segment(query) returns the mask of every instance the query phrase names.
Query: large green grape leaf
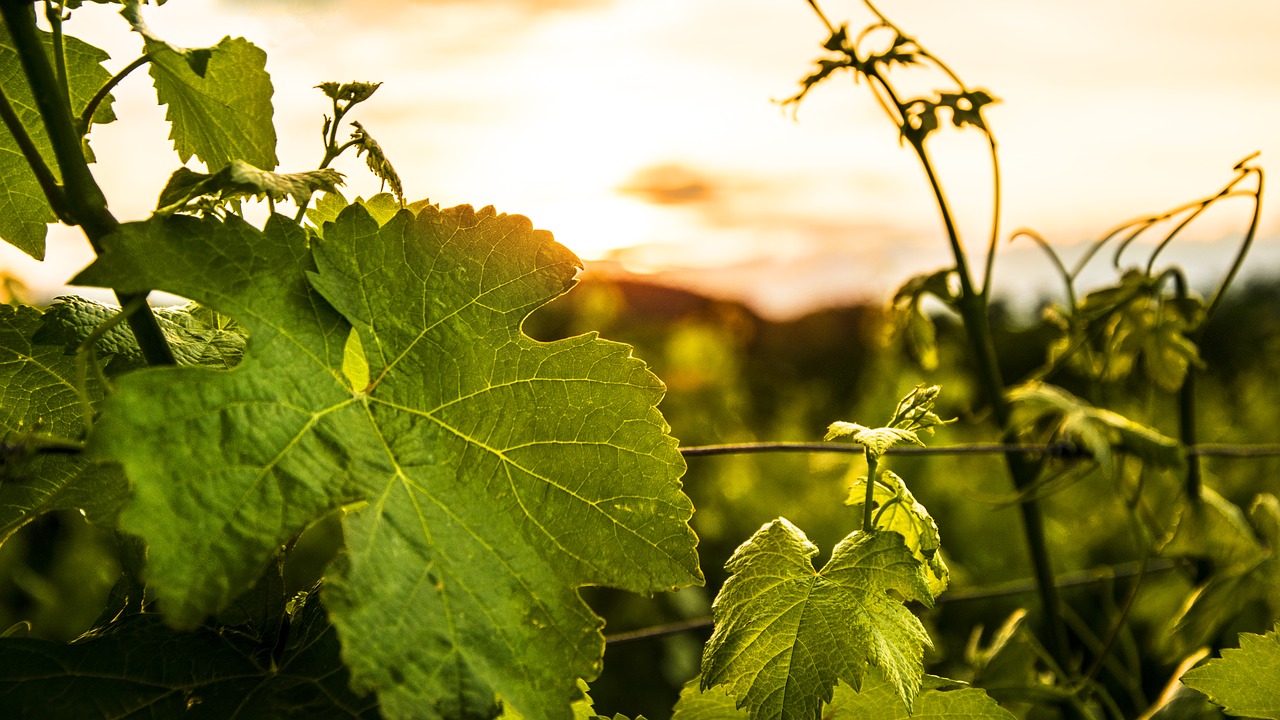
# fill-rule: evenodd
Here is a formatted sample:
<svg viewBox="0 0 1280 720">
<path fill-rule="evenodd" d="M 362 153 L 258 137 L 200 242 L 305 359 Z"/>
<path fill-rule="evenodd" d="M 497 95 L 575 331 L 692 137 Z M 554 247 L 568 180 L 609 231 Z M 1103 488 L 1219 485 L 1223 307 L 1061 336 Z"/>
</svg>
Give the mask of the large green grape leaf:
<svg viewBox="0 0 1280 720">
<path fill-rule="evenodd" d="M 781 517 L 765 525 L 736 551 L 725 567 L 732 573 L 712 605 L 716 628 L 703 653 L 702 688 L 724 684 L 741 705 L 746 705 L 754 719 L 809 720 L 830 697 L 838 679 L 859 687 L 870 665 L 878 666 L 909 708 L 918 692 L 923 671 L 923 648 L 932 643 L 920 622 L 903 604 L 902 598 L 933 604 L 922 567 L 896 532 L 854 533 L 840 542 L 821 571 L 815 572 L 810 559 L 819 551 L 797 527 Z"/>
<path fill-rule="evenodd" d="M 1224 649 L 1220 657 L 1187 672 L 1181 678 L 1184 684 L 1204 693 L 1230 715 L 1254 718 L 1280 719 L 1280 624 L 1264 636 L 1245 632 L 1239 635 L 1240 647 Z"/>
<path fill-rule="evenodd" d="M 866 674 L 859 692 L 841 681 L 834 690 L 831 702 L 822 712 L 822 720 L 1013 720 L 1013 714 L 1002 708 L 981 689 L 972 688 L 963 683 L 931 675 L 924 675 L 913 711 L 908 710 L 892 684 L 885 680 L 881 673 L 873 669 Z M 744 709 L 738 708 L 733 698 L 718 686 L 704 691 L 699 689 L 699 682 L 696 677 L 683 688 L 673 714 L 673 720 L 748 720 L 752 716 Z"/>
<path fill-rule="evenodd" d="M 0 460 L 0 543 L 36 515 L 57 510 L 82 509 L 93 522 L 106 523 L 113 521 L 127 490 L 124 478 L 116 466 L 90 464 L 77 455 L 46 452 L 59 446 L 72 448 L 85 435 L 87 405 L 101 399 L 101 387 L 88 379 L 80 383 L 74 357 L 67 355 L 61 345 L 42 345 L 32 340 L 42 326 L 42 314 L 34 308 L 0 305 L 0 439 L 11 448 Z"/>
<path fill-rule="evenodd" d="M 137 3 L 127 3 L 123 13 L 144 40 L 144 47 L 151 59 L 149 70 L 154 82 L 159 103 L 167 106 L 166 118 L 171 124 L 170 138 L 182 162 L 186 162 L 194 155 L 212 171 L 223 168 L 236 159 L 258 168 L 272 171 L 278 164 L 272 102 L 273 86 L 265 69 L 266 53 L 246 39 L 226 37 L 212 48 L 182 49 L 165 42 L 150 31 L 142 20 Z"/>
<path fill-rule="evenodd" d="M 46 225 L 57 220 L 35 176 L 10 132 L 0 125 L 0 176 L 5 179 L 0 185 L 0 237 L 38 260 L 44 258 Z M 0 87 L 46 164 L 56 176 L 58 171 L 51 143 L 34 102 L 34 98 L 6 26 L 0 22 Z M 112 75 L 100 64 L 109 57 L 105 51 L 73 37 L 64 36 L 64 47 L 68 85 L 74 110 L 78 115 L 100 87 L 108 81 Z M 111 107 L 112 99 L 110 95 L 98 107 L 91 122 L 106 123 L 116 120 Z M 51 57 L 52 40 L 50 32 L 38 31 Z"/>
<path fill-rule="evenodd" d="M 257 628 L 199 628 L 190 632 L 173 631 L 155 614 L 128 615 L 70 644 L 29 638 L 0 638 L 0 707 L 8 708 L 7 718 L 41 720 L 48 718 L 92 718 L 105 720 L 181 718 L 219 720 L 298 717 L 325 719 L 379 718 L 376 697 L 355 695 L 348 687 L 348 676 L 340 661 L 338 640 L 319 602 L 311 598 L 292 616 L 283 646 L 274 657 L 272 644 L 264 645 Z"/>
<path fill-rule="evenodd" d="M 688 502 L 677 481 L 685 466 L 656 406 L 665 388 L 625 346 L 586 335 L 550 343 L 537 343 L 519 331 L 525 315 L 573 285 L 578 259 L 524 218 L 462 208 L 400 212 L 381 228 L 361 206 L 351 206 L 309 246 L 303 229 L 276 215 L 261 232 L 238 219 L 157 218 L 123 226 L 78 281 L 130 290 L 151 287 L 176 292 L 239 319 L 251 335 L 243 362 L 231 372 L 176 367 L 134 373 L 120 378 L 90 441 L 96 453 L 124 464 L 135 494 L 122 516 L 123 527 L 148 541 L 147 577 L 170 621 L 188 628 L 250 586 L 279 546 L 335 506 L 363 503 L 345 518 L 345 550 L 331 570 L 325 599 L 358 690 L 377 690 L 386 717 L 488 715 L 499 698 L 530 718 L 566 717 L 579 678 L 595 677 L 602 652 L 601 622 L 578 597 L 576 588 L 590 582 L 650 593 L 700 581 Z"/>
</svg>

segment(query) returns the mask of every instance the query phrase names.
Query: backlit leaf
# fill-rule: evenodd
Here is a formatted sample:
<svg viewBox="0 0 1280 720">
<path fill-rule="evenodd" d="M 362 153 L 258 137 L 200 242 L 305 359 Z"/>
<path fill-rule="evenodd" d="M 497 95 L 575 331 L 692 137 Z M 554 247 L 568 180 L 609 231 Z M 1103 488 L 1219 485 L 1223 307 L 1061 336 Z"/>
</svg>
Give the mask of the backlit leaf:
<svg viewBox="0 0 1280 720">
<path fill-rule="evenodd" d="M 700 582 L 689 505 L 677 481 L 685 466 L 656 406 L 665 388 L 625 346 L 586 335 L 550 343 L 535 342 L 519 331 L 526 314 L 571 287 L 580 266 L 577 258 L 524 218 L 462 208 L 402 211 L 381 227 L 362 206 L 351 206 L 309 243 L 305 231 L 276 215 L 261 232 L 241 220 L 173 216 L 123 226 L 79 282 L 173 291 L 242 320 L 251 337 L 243 362 L 232 372 L 187 368 L 154 369 L 121 377 L 90 440 L 97 454 L 123 463 L 135 490 L 121 523 L 148 541 L 147 578 L 170 622 L 189 628 L 248 588 L 281 546 L 314 519 L 344 505 L 345 550 L 330 570 L 324 595 L 357 690 L 377 691 L 386 717 L 485 715 L 496 711 L 498 697 L 529 717 L 566 717 L 578 680 L 598 674 L 603 644 L 599 620 L 576 594 L 588 582 L 647 593 Z M 356 388 L 362 375 L 345 360 L 352 327 L 359 335 L 371 382 Z"/>
<path fill-rule="evenodd" d="M 818 550 L 796 526 L 781 518 L 768 523 L 735 551 L 725 568 L 731 573 L 712 606 L 716 627 L 703 655 L 701 687 L 723 686 L 757 719 L 809 720 L 830 699 L 838 679 L 859 687 L 870 666 L 880 667 L 896 695 L 910 708 L 918 691 L 923 673 L 923 648 L 932 644 L 919 620 L 903 604 L 903 597 L 930 605 L 932 601 L 922 567 L 896 532 L 854 533 L 840 542 L 822 570 L 815 572 L 811 560 Z"/>
<path fill-rule="evenodd" d="M 325 169 L 283 174 L 262 170 L 240 160 L 235 161 L 213 174 L 199 173 L 184 167 L 174 172 L 160 196 L 157 211 L 169 213 L 183 210 L 195 199 L 206 198 L 216 204 L 243 197 L 264 198 L 279 201 L 289 198 L 300 204 L 308 200 L 315 193 L 320 191 L 333 192 L 343 181 L 343 176 L 335 170 Z"/>
<path fill-rule="evenodd" d="M 1253 718 L 1280 719 L 1280 624 L 1266 635 L 1243 633 L 1239 635 L 1240 647 L 1223 649 L 1220 658 L 1212 660 L 1183 674 L 1182 683 L 1204 693 L 1230 715 Z"/>
<path fill-rule="evenodd" d="M 1048 434 L 1048 441 L 1063 441 L 1073 443 L 1088 452 L 1108 476 L 1114 472 L 1113 449 L 1128 452 L 1157 467 L 1178 467 L 1183 461 L 1179 443 L 1155 430 L 1109 410 L 1095 407 L 1059 387 L 1039 382 L 1029 382 L 1009 390 L 1008 397 L 1014 408 L 1012 426 L 1022 429 L 1028 434 Z"/>
<path fill-rule="evenodd" d="M 940 554 L 940 535 L 938 526 L 925 507 L 916 500 L 902 479 L 892 471 L 886 470 L 880 473 L 872 493 L 875 524 L 876 528 L 895 532 L 902 536 L 907 547 L 926 569 L 930 591 L 935 598 L 945 590 L 949 581 L 949 572 Z M 852 507 L 856 517 L 863 517 L 866 500 L 867 477 L 856 478 L 852 485 L 846 503 Z"/>
<path fill-rule="evenodd" d="M 873 428 L 868 428 L 859 424 L 837 421 L 830 424 L 824 439 L 830 440 L 842 437 L 848 437 L 854 442 L 863 446 L 873 455 L 878 457 L 882 455 L 895 445 L 905 442 L 917 445 L 923 446 L 916 433 L 909 430 L 889 427 Z"/>
<path fill-rule="evenodd" d="M 986 129 L 985 121 L 982 116 L 982 108 L 998 101 L 985 91 L 978 90 L 959 93 L 940 93 L 940 103 L 952 110 L 952 122 L 957 127 L 972 125 L 981 129 Z"/>
<path fill-rule="evenodd" d="M 357 156 L 366 155 L 366 163 L 371 172 L 391 188 L 392 192 L 398 201 L 403 201 L 403 188 L 399 175 L 386 157 L 381 147 L 377 142 L 363 127 L 359 122 L 351 122 L 355 130 L 350 134 L 357 150 Z"/>
<path fill-rule="evenodd" d="M 968 686 L 964 683 L 932 675 L 925 675 L 913 710 L 907 707 L 891 683 L 887 682 L 877 670 L 869 672 L 859 691 L 843 683 L 837 687 L 831 705 L 823 716 L 825 720 L 960 720 L 1014 720 L 1014 715 L 1001 707 L 981 689 Z"/>
<path fill-rule="evenodd" d="M 149 71 L 154 81 L 159 103 L 167 106 L 166 118 L 171 124 L 170 138 L 183 164 L 194 155 L 210 169 L 225 167 L 235 160 L 241 160 L 257 168 L 273 169 L 278 165 L 272 103 L 273 87 L 265 67 L 266 53 L 243 38 L 224 38 L 217 46 L 191 50 L 179 48 L 163 41 L 149 30 L 139 15 L 137 5 L 130 3 L 123 12 L 144 39 L 145 49 L 151 59 Z"/>
<path fill-rule="evenodd" d="M 1270 617 L 1280 616 L 1280 560 L 1277 556 L 1280 540 L 1280 501 L 1273 494 L 1260 494 L 1249 509 L 1249 528 L 1239 528 L 1237 508 L 1205 486 L 1203 510 L 1197 513 L 1184 512 L 1173 540 L 1163 552 L 1174 557 L 1194 557 L 1211 560 L 1214 570 L 1207 580 L 1193 590 L 1181 611 L 1175 618 L 1169 641 L 1175 653 L 1184 654 L 1216 638 L 1223 628 L 1241 613 L 1255 606 L 1265 607 Z M 1191 544 L 1197 539 L 1202 543 L 1198 549 Z"/>
<path fill-rule="evenodd" d="M 1011 720 L 1015 716 L 1002 708 L 981 689 L 969 687 L 964 683 L 930 675 L 923 676 L 920 693 L 916 698 L 914 710 L 909 712 L 894 688 L 879 671 L 872 669 L 865 675 L 860 692 L 842 682 L 836 686 L 830 703 L 820 716 L 825 720 Z M 684 686 L 674 710 L 673 720 L 747 720 L 752 717 L 747 710 L 735 707 L 735 700 L 720 687 L 699 690 L 699 680 L 695 678 Z"/>
</svg>

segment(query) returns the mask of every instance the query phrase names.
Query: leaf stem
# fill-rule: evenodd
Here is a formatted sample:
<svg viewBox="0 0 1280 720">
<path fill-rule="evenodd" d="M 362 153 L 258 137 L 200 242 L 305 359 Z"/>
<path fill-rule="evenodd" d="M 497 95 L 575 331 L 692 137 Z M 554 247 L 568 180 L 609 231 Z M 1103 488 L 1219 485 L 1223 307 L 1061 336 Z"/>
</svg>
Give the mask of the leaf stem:
<svg viewBox="0 0 1280 720">
<path fill-rule="evenodd" d="M 99 106 L 124 79 L 135 70 L 152 61 L 150 53 L 141 56 L 120 70 L 101 87 L 90 100 L 79 117 L 79 125 L 83 132 L 87 133 L 93 118 Z"/>
<path fill-rule="evenodd" d="M 102 240 L 117 230 L 120 224 L 108 209 L 105 196 L 93 177 L 84 158 L 81 137 L 74 126 L 67 96 L 50 90 L 60 87 L 46 56 L 37 32 L 33 5 L 5 0 L 0 3 L 0 11 L 31 87 L 34 99 L 52 143 L 55 156 L 64 182 L 67 217 L 64 221 L 81 227 L 95 251 L 100 253 Z M 149 306 L 145 305 L 129 317 L 129 324 L 148 363 L 152 365 L 173 365 L 177 361 Z M 139 295 L 145 297 L 147 293 L 133 294 L 116 292 L 122 306 L 127 305 Z"/>
<path fill-rule="evenodd" d="M 46 18 L 51 26 L 53 46 L 53 55 L 55 66 L 55 75 L 57 80 L 60 96 L 70 103 L 70 92 L 66 65 L 64 36 L 62 28 L 63 17 L 61 8 L 54 5 L 51 0 L 44 0 Z"/>
<path fill-rule="evenodd" d="M 337 128 L 350 106 L 341 106 L 335 97 L 332 101 L 334 116 L 331 122 L 327 117 L 322 133 L 325 145 L 324 155 L 317 169 L 325 169 L 349 147 L 355 143 L 354 139 L 340 146 L 337 145 Z M 300 203 L 294 221 L 301 225 L 310 202 L 309 197 Z"/>
<path fill-rule="evenodd" d="M 907 109 L 898 98 L 892 86 L 874 66 L 863 70 L 864 74 L 882 88 L 897 109 L 899 127 L 918 157 L 934 195 L 954 258 L 961 291 L 955 305 L 962 319 L 971 350 L 974 354 L 980 382 L 997 423 L 1006 437 L 1012 432 L 1010 407 L 1005 396 L 1005 384 L 1000 372 L 987 312 L 988 286 L 979 292 L 974 288 L 967 259 L 953 215 L 924 143 L 925 135 L 908 132 Z M 1046 647 L 1062 667 L 1069 667 L 1068 645 L 1060 598 L 1053 580 L 1054 576 L 1045 533 L 1043 514 L 1035 498 L 1029 498 L 1018 505 L 1023 522 L 1024 537 L 1037 583 L 1045 621 L 1048 625 Z M 1005 457 L 1015 489 L 1021 491 L 1034 484 L 1040 465 L 1023 455 L 1008 452 Z M 867 6 L 880 15 L 868 1 Z"/>
<path fill-rule="evenodd" d="M 873 510 L 875 484 L 879 473 L 878 458 L 868 447 L 864 453 L 868 466 L 868 471 L 866 495 L 864 505 L 863 532 L 869 534 L 874 530 L 874 519 Z"/>
</svg>

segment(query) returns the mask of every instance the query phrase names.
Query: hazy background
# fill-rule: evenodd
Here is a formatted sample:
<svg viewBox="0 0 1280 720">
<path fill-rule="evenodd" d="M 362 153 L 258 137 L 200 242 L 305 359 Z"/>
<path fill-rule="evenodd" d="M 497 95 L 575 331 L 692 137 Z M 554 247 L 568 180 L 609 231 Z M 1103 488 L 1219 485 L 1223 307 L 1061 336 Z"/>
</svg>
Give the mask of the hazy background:
<svg viewBox="0 0 1280 720">
<path fill-rule="evenodd" d="M 379 93 L 353 115 L 376 137 L 402 176 L 408 196 L 527 215 L 588 261 L 600 271 L 644 273 L 656 281 L 744 301 L 771 318 L 794 316 L 822 305 L 885 297 L 906 276 L 948 264 L 938 217 L 919 167 L 868 93 L 845 76 L 817 88 L 794 119 L 771 100 L 789 97 L 820 52 L 827 33 L 803 0 L 423 0 L 397 3 L 182 0 L 144 13 L 154 30 L 174 45 L 213 46 L 225 35 L 244 36 L 265 49 L 273 80 L 282 172 L 312 169 L 321 157 L 320 120 L 329 103 L 314 86 L 323 81 L 384 81 Z M 1230 176 L 1233 163 L 1259 149 L 1263 167 L 1273 167 L 1280 133 L 1279 3 L 1089 0 L 1067 3 L 885 1 L 880 9 L 954 68 L 970 84 L 1002 99 L 986 113 L 1002 145 L 1006 216 L 1001 234 L 1029 225 L 1063 246 L 1078 245 L 1121 221 L 1215 192 Z M 97 173 L 119 218 L 144 218 L 176 163 L 148 76 L 139 71 L 116 92 L 119 123 L 94 129 Z M 980 135 L 950 131 L 933 136 L 932 147 L 973 253 L 987 245 L 990 179 Z M 47 297 L 90 255 L 78 231 L 53 229 L 48 263 L 35 263 L 9 248 L 0 257 L 0 268 L 18 272 Z M 1249 211 L 1243 202 L 1208 217 L 1187 236 L 1193 278 L 1208 283 L 1231 256 L 1211 246 L 1237 242 Z M 114 71 L 137 56 L 141 44 L 110 6 L 87 5 L 75 12 L 67 30 L 109 50 Z M 1015 292 L 1051 291 L 1051 274 L 1036 250 L 1015 243 L 1000 264 L 1000 286 Z M 1280 215 L 1267 211 L 1252 272 L 1280 270 Z M 824 2 L 831 20 L 861 28 L 867 17 L 859 2 Z M 377 185 L 353 156 L 341 163 L 352 194 L 377 192 Z"/>
</svg>

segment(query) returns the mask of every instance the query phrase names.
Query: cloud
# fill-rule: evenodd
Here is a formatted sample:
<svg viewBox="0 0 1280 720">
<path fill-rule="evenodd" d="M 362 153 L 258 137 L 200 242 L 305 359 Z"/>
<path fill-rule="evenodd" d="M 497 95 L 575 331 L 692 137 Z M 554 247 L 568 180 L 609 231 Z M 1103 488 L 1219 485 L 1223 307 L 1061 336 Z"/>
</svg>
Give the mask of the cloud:
<svg viewBox="0 0 1280 720">
<path fill-rule="evenodd" d="M 578 10 L 611 5 L 615 0 L 408 0 L 408 5 L 423 6 L 457 6 L 462 5 L 474 7 L 484 5 L 495 7 L 510 8 L 532 13 L 548 11 Z M 364 7 L 366 3 L 349 0 L 220 0 L 226 4 L 260 8 L 270 6 L 295 8 L 302 11 L 327 10 L 336 8 L 353 9 Z"/>
<path fill-rule="evenodd" d="M 702 174 L 685 166 L 674 163 L 666 163 L 646 167 L 633 174 L 618 190 L 625 194 L 635 196 L 647 202 L 660 205 L 671 205 L 695 203 L 709 199 L 714 193 L 713 182 Z"/>
</svg>

